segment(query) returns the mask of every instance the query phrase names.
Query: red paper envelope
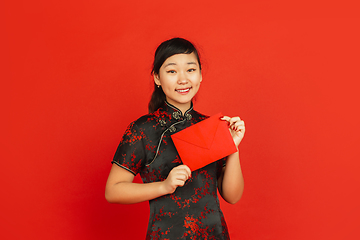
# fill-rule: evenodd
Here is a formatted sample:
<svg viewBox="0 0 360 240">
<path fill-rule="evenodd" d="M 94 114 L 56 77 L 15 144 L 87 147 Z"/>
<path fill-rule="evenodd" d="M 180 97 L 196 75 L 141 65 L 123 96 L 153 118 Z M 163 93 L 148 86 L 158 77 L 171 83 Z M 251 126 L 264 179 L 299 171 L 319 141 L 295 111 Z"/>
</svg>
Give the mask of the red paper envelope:
<svg viewBox="0 0 360 240">
<path fill-rule="evenodd" d="M 237 151 L 235 144 L 229 131 L 228 122 L 219 119 L 224 115 L 219 113 L 211 117 L 172 135 L 171 136 L 173 141 L 182 161 L 185 165 L 189 166 L 192 171 L 196 170 L 233 153 Z"/>
</svg>

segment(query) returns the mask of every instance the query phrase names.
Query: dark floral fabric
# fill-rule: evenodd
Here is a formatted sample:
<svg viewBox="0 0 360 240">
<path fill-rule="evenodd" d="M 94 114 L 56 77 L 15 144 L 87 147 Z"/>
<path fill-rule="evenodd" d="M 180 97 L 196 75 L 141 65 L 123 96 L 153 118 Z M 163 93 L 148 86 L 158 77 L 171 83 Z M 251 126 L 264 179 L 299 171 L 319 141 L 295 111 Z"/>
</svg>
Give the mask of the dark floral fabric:
<svg viewBox="0 0 360 240">
<path fill-rule="evenodd" d="M 216 240 L 229 239 L 227 227 L 222 213 L 220 209 L 217 191 L 217 180 L 220 175 L 225 159 L 215 162 L 193 172 L 191 178 L 187 181 L 183 187 L 178 187 L 175 192 L 149 201 L 150 207 L 150 216 L 146 240 L 163 240 L 188 239 L 197 240 L 212 239 Z M 131 123 L 126 130 L 114 156 L 113 163 L 129 171 L 135 175 L 139 173 L 144 183 L 146 183 L 165 180 L 172 168 L 182 164 L 181 160 L 171 139 L 171 135 L 207 118 L 206 116 L 195 111 L 192 107 L 182 115 L 180 110 L 166 102 L 164 106 L 153 113 L 141 117 L 137 120 Z"/>
</svg>

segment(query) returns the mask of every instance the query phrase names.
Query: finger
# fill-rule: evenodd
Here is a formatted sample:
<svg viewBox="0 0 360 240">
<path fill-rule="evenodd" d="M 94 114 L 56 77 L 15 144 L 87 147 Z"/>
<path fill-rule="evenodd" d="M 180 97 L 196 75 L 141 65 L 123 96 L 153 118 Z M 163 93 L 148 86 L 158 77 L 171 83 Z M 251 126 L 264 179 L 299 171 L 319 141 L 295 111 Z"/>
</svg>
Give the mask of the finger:
<svg viewBox="0 0 360 240">
<path fill-rule="evenodd" d="M 245 122 L 243 120 L 239 120 L 235 122 L 234 123 L 234 124 L 241 125 L 245 125 Z"/>
<path fill-rule="evenodd" d="M 224 120 L 228 121 L 229 125 L 229 127 L 231 130 L 235 130 L 236 131 L 235 123 L 236 125 L 236 123 L 241 121 L 240 117 L 233 117 L 231 118 L 227 116 L 223 116 L 225 117 L 221 118 L 221 120 Z"/>
<path fill-rule="evenodd" d="M 240 117 L 234 117 L 229 120 L 230 126 L 236 123 L 237 122 L 241 121 Z"/>
<path fill-rule="evenodd" d="M 244 133 L 245 132 L 245 128 L 244 127 L 241 127 L 237 128 L 236 132 L 239 132 Z"/>
<path fill-rule="evenodd" d="M 243 135 L 245 134 L 245 128 L 244 127 L 240 127 L 236 133 L 239 133 Z"/>
<path fill-rule="evenodd" d="M 239 125 L 245 125 L 245 122 L 239 118 L 235 119 L 234 120 L 236 121 L 232 121 L 232 125 L 236 125 L 234 124 Z"/>
<path fill-rule="evenodd" d="M 185 182 L 186 181 L 181 180 L 177 180 L 175 183 L 176 186 L 181 186 L 179 187 L 184 186 Z"/>
<path fill-rule="evenodd" d="M 222 120 L 229 121 L 231 118 L 228 116 L 222 116 L 224 117 L 220 118 Z"/>
<path fill-rule="evenodd" d="M 241 127 L 245 127 L 245 125 L 244 121 L 237 121 L 239 122 L 235 122 L 232 126 L 231 124 L 232 129 L 237 130 Z"/>
<path fill-rule="evenodd" d="M 186 165 L 183 165 L 185 169 L 188 174 L 189 178 L 191 177 L 191 172 L 192 172 L 190 168 Z"/>
<path fill-rule="evenodd" d="M 191 172 L 190 168 L 186 165 L 180 165 L 176 167 L 173 170 L 178 174 L 183 174 L 185 175 L 187 179 L 191 177 Z"/>
<path fill-rule="evenodd" d="M 186 175 L 179 175 L 175 176 L 175 179 L 173 179 L 177 182 L 180 181 L 184 182 L 188 179 Z"/>
<path fill-rule="evenodd" d="M 189 179 L 191 176 L 191 169 L 186 165 L 179 165 L 177 168 L 180 170 L 185 171 L 185 172 Z"/>
<path fill-rule="evenodd" d="M 178 169 L 174 171 L 175 175 L 182 175 L 188 177 L 189 175 L 189 173 L 184 169 Z"/>
<path fill-rule="evenodd" d="M 234 122 L 230 124 L 229 127 L 231 130 L 236 130 L 236 129 L 239 125 L 238 126 L 237 122 Z"/>
</svg>

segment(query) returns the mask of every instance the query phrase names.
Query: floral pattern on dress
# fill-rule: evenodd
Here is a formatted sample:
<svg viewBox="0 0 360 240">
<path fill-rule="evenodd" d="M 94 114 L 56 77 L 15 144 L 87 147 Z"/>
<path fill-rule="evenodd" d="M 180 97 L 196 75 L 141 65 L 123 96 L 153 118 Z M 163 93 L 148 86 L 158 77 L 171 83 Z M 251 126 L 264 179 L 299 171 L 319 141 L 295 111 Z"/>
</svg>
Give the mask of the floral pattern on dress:
<svg viewBox="0 0 360 240">
<path fill-rule="evenodd" d="M 150 213 L 148 229 L 146 237 L 147 240 L 163 240 L 168 239 L 173 240 L 177 239 L 208 240 L 214 239 L 219 240 L 228 240 L 229 236 L 225 220 L 219 205 L 219 201 L 217 191 L 217 180 L 220 175 L 226 159 L 221 159 L 193 172 L 191 178 L 187 180 L 183 187 L 178 187 L 174 193 L 162 196 L 149 201 L 150 209 Z M 191 108 L 183 114 L 180 110 L 165 101 L 165 105 L 153 113 L 145 115 L 130 124 L 126 130 L 114 156 L 113 163 L 129 171 L 135 175 L 140 174 L 143 182 L 147 183 L 165 180 L 172 168 L 182 164 L 181 159 L 178 154 L 170 136 L 175 133 L 182 130 L 207 118 L 207 116 L 201 114 Z"/>
</svg>

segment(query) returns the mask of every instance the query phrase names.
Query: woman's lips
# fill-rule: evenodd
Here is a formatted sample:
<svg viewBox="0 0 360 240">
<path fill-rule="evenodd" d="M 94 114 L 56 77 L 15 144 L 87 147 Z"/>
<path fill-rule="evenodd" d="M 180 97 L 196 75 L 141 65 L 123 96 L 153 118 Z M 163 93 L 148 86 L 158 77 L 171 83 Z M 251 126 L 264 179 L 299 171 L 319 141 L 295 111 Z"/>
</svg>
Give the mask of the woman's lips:
<svg viewBox="0 0 360 240">
<path fill-rule="evenodd" d="M 187 88 L 181 89 L 176 89 L 175 91 L 179 93 L 183 93 L 181 94 L 188 93 L 190 91 L 191 87 Z"/>
</svg>

